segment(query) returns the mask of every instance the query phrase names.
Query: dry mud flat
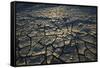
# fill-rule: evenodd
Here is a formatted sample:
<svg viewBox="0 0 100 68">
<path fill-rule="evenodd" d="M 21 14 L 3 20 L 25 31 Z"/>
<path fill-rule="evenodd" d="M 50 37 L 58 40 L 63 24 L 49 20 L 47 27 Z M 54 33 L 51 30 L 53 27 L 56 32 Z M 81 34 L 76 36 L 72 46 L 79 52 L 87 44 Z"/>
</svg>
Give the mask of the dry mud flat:
<svg viewBox="0 0 100 68">
<path fill-rule="evenodd" d="M 97 59 L 97 51 L 96 53 L 97 48 L 96 37 L 97 39 L 96 32 L 96 8 L 94 7 L 87 7 L 69 6 L 51 5 L 42 5 L 44 4 L 36 5 L 35 4 L 29 5 L 28 4 L 26 5 L 30 7 L 25 7 L 24 3 L 19 6 L 23 9 L 17 9 L 16 18 L 16 56 L 16 64 L 19 65 L 28 65 L 43 64 L 47 64 L 62 63 L 77 62 L 92 61 L 96 61 Z"/>
</svg>

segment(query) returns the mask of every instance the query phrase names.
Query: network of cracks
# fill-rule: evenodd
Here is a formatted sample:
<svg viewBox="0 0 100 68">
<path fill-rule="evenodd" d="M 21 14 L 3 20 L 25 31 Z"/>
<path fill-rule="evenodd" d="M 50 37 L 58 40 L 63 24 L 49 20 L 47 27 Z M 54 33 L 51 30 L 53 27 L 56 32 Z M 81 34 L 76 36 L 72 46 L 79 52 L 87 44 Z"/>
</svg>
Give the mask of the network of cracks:
<svg viewBox="0 0 100 68">
<path fill-rule="evenodd" d="M 21 31 L 20 32 L 19 34 L 16 30 L 17 37 L 16 40 L 16 58 L 16 64 L 21 65 L 27 65 L 44 64 L 54 64 L 61 63 L 78 62 L 91 61 L 95 61 L 97 60 L 96 49 L 97 48 L 96 43 L 96 27 L 92 27 L 92 25 L 94 26 L 95 24 L 86 24 L 78 23 L 76 26 L 75 23 L 69 23 L 62 25 L 63 24 L 58 25 L 56 24 L 63 22 L 61 21 L 66 22 L 62 20 L 57 20 L 53 19 L 55 20 L 50 20 L 46 21 L 46 25 L 44 20 L 43 23 L 39 24 L 34 24 L 34 22 L 28 23 L 28 25 L 26 25 L 27 23 L 22 27 L 20 27 L 25 29 L 17 29 Z M 29 25 L 35 25 L 33 26 L 29 27 L 31 26 Z M 89 27 L 87 26 L 91 26 L 91 28 Z M 53 23 L 54 25 L 51 24 Z"/>
</svg>

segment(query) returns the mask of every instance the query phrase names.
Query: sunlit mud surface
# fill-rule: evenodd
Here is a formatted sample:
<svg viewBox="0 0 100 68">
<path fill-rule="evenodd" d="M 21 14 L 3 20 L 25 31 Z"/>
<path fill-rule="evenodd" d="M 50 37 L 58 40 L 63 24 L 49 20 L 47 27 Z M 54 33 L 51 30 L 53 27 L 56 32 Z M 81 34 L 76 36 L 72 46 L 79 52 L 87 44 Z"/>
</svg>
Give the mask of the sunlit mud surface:
<svg viewBox="0 0 100 68">
<path fill-rule="evenodd" d="M 96 22 L 97 24 L 96 17 L 96 7 L 70 6 L 61 5 L 39 4 L 33 4 L 21 3 L 17 3 L 16 6 L 16 65 L 29 65 L 48 64 L 58 64 L 62 63 L 79 62 L 96 61 L 97 59 L 97 39 Z"/>
</svg>

